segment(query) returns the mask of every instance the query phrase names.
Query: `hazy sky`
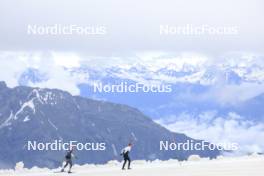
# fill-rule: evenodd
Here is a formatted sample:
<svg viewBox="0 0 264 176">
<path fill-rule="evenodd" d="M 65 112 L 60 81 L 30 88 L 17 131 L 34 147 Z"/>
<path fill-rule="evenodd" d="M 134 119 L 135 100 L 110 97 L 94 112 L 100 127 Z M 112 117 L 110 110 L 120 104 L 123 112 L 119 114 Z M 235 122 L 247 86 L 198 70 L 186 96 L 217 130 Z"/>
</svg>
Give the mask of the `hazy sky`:
<svg viewBox="0 0 264 176">
<path fill-rule="evenodd" d="M 116 54 L 128 55 L 135 52 L 148 51 L 180 52 L 185 51 L 192 51 L 209 54 L 213 54 L 224 53 L 232 51 L 243 51 L 263 53 L 264 39 L 263 31 L 264 31 L 263 9 L 264 3 L 262 0 L 223 0 L 219 1 L 211 0 L 187 0 L 183 1 L 175 0 L 147 0 L 143 1 L 139 0 L 128 1 L 118 0 L 113 0 L 109 1 L 103 0 L 73 0 L 69 1 L 61 0 L 0 0 L 0 50 L 23 51 L 41 50 L 68 51 L 108 56 Z M 86 25 L 98 26 L 102 25 L 106 26 L 106 35 L 92 36 L 80 36 L 76 35 L 68 36 L 35 36 L 27 34 L 27 27 L 34 24 L 41 25 L 51 25 L 55 24 L 88 26 Z M 238 35 L 210 35 L 196 36 L 174 35 L 165 36 L 160 34 L 160 25 L 183 26 L 188 24 L 195 26 L 207 25 L 217 27 L 236 27 L 238 31 Z"/>
<path fill-rule="evenodd" d="M 147 67 L 151 70 L 172 64 L 184 65 L 185 62 L 197 65 L 204 62 L 216 64 L 224 60 L 218 58 L 245 60 L 249 62 L 242 62 L 242 66 L 251 67 L 250 63 L 263 66 L 264 40 L 264 19 L 264 0 L 125 0 L 0 0 L 0 80 L 6 81 L 7 85 L 11 87 L 17 86 L 20 76 L 29 68 L 37 68 L 49 78 L 37 84 L 30 84 L 30 86 L 57 88 L 67 91 L 75 95 L 80 95 L 79 84 L 87 82 L 87 74 L 73 76 L 63 67 L 79 67 L 85 65 L 95 68 L 115 65 L 124 66 L 140 63 Z M 173 124 L 165 124 L 169 129 L 183 132 L 193 137 L 202 138 L 206 136 L 209 141 L 234 140 L 240 141 L 242 145 L 251 148 L 253 144 L 257 147 L 256 151 L 264 146 L 262 139 L 264 135 L 264 123 L 256 124 L 250 121 L 241 124 L 236 114 L 231 113 L 226 120 L 218 116 L 211 127 L 198 121 L 204 117 L 199 117 L 197 122 L 185 116 L 178 121 L 176 116 Z M 55 24 L 85 26 L 104 26 L 107 34 L 94 36 L 64 35 L 28 35 L 28 25 L 51 26 Z M 263 84 L 244 84 L 233 86 L 224 85 L 208 92 L 208 96 L 225 103 L 232 101 L 243 101 L 263 92 Z M 178 27 L 189 25 L 196 27 L 207 26 L 215 28 L 235 28 L 238 33 L 231 35 L 160 35 L 160 25 Z M 258 75 L 263 75 L 263 70 L 257 70 Z M 233 134 L 242 134 L 234 139 Z M 239 64 L 238 60 L 234 60 L 234 64 Z M 257 62 L 250 62 L 255 58 Z M 209 116 L 206 111 L 204 116 Z"/>
</svg>

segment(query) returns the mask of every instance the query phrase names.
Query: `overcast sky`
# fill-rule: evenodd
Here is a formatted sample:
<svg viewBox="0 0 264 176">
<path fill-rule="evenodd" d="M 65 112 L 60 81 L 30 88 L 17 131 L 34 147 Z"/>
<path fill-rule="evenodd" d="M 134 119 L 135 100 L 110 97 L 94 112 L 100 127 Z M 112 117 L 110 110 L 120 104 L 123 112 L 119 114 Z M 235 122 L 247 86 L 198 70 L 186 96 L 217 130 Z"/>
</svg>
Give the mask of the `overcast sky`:
<svg viewBox="0 0 264 176">
<path fill-rule="evenodd" d="M 19 85 L 19 77 L 29 68 L 36 68 L 48 78 L 36 84 L 32 83 L 28 86 L 39 87 L 58 88 L 69 92 L 74 95 L 80 95 L 79 84 L 87 83 L 89 77 L 87 73 L 74 75 L 63 68 L 81 67 L 85 65 L 95 68 L 104 68 L 108 66 L 125 66 L 139 63 L 145 66 L 150 70 L 155 70 L 172 65 L 178 65 L 182 67 L 185 63 L 197 65 L 205 63 L 209 65 L 224 62 L 235 58 L 234 63 L 242 66 L 251 67 L 250 63 L 260 66 L 262 70 L 256 70 L 256 77 L 263 76 L 264 37 L 263 33 L 264 29 L 264 0 L 259 0 L 0 0 L 0 79 L 6 82 L 10 88 Z M 175 117 L 175 121 L 169 125 L 161 122 L 168 117 L 161 117 L 160 123 L 172 130 L 183 132 L 193 137 L 202 139 L 206 136 L 209 141 L 239 141 L 242 147 L 257 147 L 252 151 L 259 151 L 264 145 L 262 140 L 264 135 L 264 123 L 256 124 L 252 121 L 240 122 L 240 116 L 235 114 L 229 114 L 226 121 L 223 117 L 217 117 L 209 126 L 203 117 L 197 117 L 197 122 L 184 114 L 182 118 Z M 203 97 L 213 98 L 222 104 L 244 101 L 264 92 L 263 84 L 247 83 L 249 84 L 233 85 L 218 84 L 203 95 L 190 95 L 191 99 Z M 106 26 L 106 34 L 93 36 L 65 35 L 28 35 L 28 25 L 51 26 L 55 24 L 85 26 Z M 179 27 L 189 25 L 200 27 L 205 25 L 216 28 L 235 28 L 238 33 L 231 35 L 193 35 L 189 36 L 183 35 L 160 35 L 160 25 L 168 25 L 174 27 Z M 149 79 L 147 71 L 144 78 Z M 242 134 L 234 138 L 234 134 Z M 245 62 L 238 62 L 243 58 Z M 256 59 L 255 63 L 250 61 Z M 133 75 L 127 73 L 128 77 Z M 205 114 L 206 118 L 210 115 Z"/>
<path fill-rule="evenodd" d="M 264 29 L 263 11 L 264 3 L 262 0 L 221 0 L 217 1 L 213 0 L 186 0 L 182 1 L 176 0 L 144 0 L 146 1 L 138 0 L 129 1 L 119 0 L 73 0 L 69 1 L 61 0 L 0 0 L 0 50 L 18 51 L 41 51 L 50 50 L 54 51 L 86 53 L 103 56 L 108 56 L 116 54 L 127 56 L 136 52 L 149 51 L 180 52 L 186 51 L 191 52 L 196 52 L 208 54 L 216 54 L 237 51 L 263 53 L 264 39 L 263 33 Z M 94 26 L 102 25 L 106 26 L 107 35 L 91 36 L 80 36 L 76 35 L 66 36 L 35 36 L 27 34 L 27 27 L 34 24 L 43 25 L 64 24 L 69 25 L 73 24 L 83 26 L 93 25 Z M 237 27 L 238 31 L 237 35 L 212 35 L 195 36 L 173 35 L 168 36 L 160 35 L 160 25 L 181 26 L 188 24 L 196 26 L 207 25 L 216 27 L 231 26 Z"/>
</svg>

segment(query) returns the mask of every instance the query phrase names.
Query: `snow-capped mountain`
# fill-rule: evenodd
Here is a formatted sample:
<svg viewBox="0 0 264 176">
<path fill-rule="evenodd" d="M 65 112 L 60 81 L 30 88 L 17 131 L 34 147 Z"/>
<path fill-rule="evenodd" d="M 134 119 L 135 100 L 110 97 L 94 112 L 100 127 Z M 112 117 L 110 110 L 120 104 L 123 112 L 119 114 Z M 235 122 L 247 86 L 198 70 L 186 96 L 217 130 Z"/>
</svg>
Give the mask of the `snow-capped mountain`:
<svg viewBox="0 0 264 176">
<path fill-rule="evenodd" d="M 73 74 L 80 75 L 90 75 L 90 79 L 98 79 L 106 77 L 111 77 L 117 79 L 125 79 L 144 82 L 151 81 L 159 81 L 163 83 L 175 84 L 180 83 L 192 83 L 197 84 L 210 85 L 215 84 L 220 81 L 226 81 L 226 83 L 255 82 L 263 83 L 264 79 L 263 73 L 264 65 L 264 60 L 262 57 L 256 58 L 254 57 L 249 59 L 243 58 L 237 59 L 231 58 L 227 58 L 220 61 L 222 62 L 215 62 L 204 60 L 193 62 L 184 62 L 179 59 L 171 59 L 167 60 L 161 59 L 154 60 L 150 63 L 143 60 L 137 60 L 133 63 L 119 64 L 112 65 L 110 64 L 103 67 L 99 66 L 95 67 L 95 66 L 84 65 L 80 68 L 72 68 L 68 70 Z"/>
<path fill-rule="evenodd" d="M 50 150 L 38 151 L 27 150 L 27 141 L 50 142 L 55 140 L 68 141 L 76 141 L 84 143 L 89 142 L 104 142 L 106 146 L 106 151 L 75 151 L 79 159 L 75 161 L 80 164 L 89 163 L 103 163 L 115 159 L 121 159 L 118 152 L 129 142 L 133 142 L 134 146 L 132 154 L 132 159 L 144 159 L 148 160 L 176 158 L 179 159 L 185 159 L 192 154 L 198 154 L 204 157 L 214 157 L 218 155 L 220 151 L 209 151 L 209 149 L 202 151 L 191 150 L 189 151 L 160 151 L 160 141 L 171 141 L 184 142 L 192 139 L 182 134 L 171 132 L 157 124 L 138 110 L 129 106 L 102 101 L 98 101 L 77 96 L 73 96 L 66 92 L 55 89 L 44 89 L 19 86 L 12 89 L 7 87 L 4 82 L 0 82 L 0 135 L 1 139 L 0 148 L 0 161 L 1 167 L 11 167 L 22 159 L 27 167 L 37 166 L 56 167 L 60 165 L 64 155 L 64 151 L 54 151 Z M 194 139 L 194 143 L 199 142 Z"/>
<path fill-rule="evenodd" d="M 262 56 L 247 55 L 243 56 L 230 55 L 220 59 L 211 59 L 195 57 L 193 58 L 183 58 L 179 57 L 173 58 L 156 58 L 148 59 L 134 58 L 126 62 L 125 59 L 107 58 L 102 61 L 93 60 L 81 63 L 79 67 L 68 67 L 63 69 L 75 79 L 79 79 L 79 83 L 89 83 L 93 81 L 103 81 L 104 79 L 127 80 L 144 83 L 150 82 L 171 84 L 186 83 L 206 85 L 223 84 L 225 83 L 230 84 L 239 84 L 243 82 L 250 82 L 263 83 L 264 79 L 263 68 L 264 70 L 264 60 Z M 53 76 L 53 72 L 47 74 L 47 69 L 33 68 L 28 67 L 28 69 L 21 73 L 18 78 L 19 85 L 24 85 L 35 84 L 47 81 Z"/>
</svg>

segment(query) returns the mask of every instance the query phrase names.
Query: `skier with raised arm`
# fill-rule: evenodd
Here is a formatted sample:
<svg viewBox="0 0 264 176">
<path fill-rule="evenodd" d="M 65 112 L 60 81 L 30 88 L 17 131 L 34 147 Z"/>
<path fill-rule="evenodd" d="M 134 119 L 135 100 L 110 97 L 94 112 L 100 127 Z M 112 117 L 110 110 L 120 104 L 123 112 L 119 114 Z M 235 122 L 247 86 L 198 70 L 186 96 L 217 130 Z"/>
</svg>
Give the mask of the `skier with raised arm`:
<svg viewBox="0 0 264 176">
<path fill-rule="evenodd" d="M 122 170 L 125 170 L 125 166 L 128 161 L 128 169 L 132 169 L 130 168 L 131 160 L 129 156 L 129 154 L 132 148 L 132 144 L 130 143 L 129 142 L 128 146 L 123 149 L 122 148 L 121 155 L 123 156 L 124 162 L 122 168 Z"/>
<path fill-rule="evenodd" d="M 64 172 L 64 170 L 69 164 L 69 168 L 68 173 L 72 173 L 71 170 L 71 169 L 73 165 L 72 159 L 75 157 L 76 158 L 73 154 L 73 148 L 70 148 L 69 151 L 68 150 L 65 156 L 65 159 L 66 163 L 61 170 L 61 172 Z"/>
</svg>

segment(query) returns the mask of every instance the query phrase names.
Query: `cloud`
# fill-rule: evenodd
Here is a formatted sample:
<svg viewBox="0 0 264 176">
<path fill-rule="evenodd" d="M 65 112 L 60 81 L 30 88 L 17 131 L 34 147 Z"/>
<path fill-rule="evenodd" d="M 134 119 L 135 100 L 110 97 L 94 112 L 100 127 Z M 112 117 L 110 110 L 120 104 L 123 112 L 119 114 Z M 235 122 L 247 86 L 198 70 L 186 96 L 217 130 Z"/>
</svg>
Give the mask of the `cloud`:
<svg viewBox="0 0 264 176">
<path fill-rule="evenodd" d="M 240 84 L 227 84 L 227 83 L 219 85 L 219 84 L 216 85 L 212 84 L 206 92 L 198 93 L 188 92 L 177 95 L 177 98 L 183 98 L 186 100 L 202 102 L 208 101 L 212 101 L 217 103 L 222 106 L 231 106 L 229 105 L 235 106 L 260 95 L 264 93 L 264 84 L 262 83 L 258 83 L 244 82 Z"/>
<path fill-rule="evenodd" d="M 54 52 L 52 53 L 53 55 L 54 61 L 56 65 L 65 67 L 69 68 L 78 67 L 82 66 L 80 64 L 81 60 L 79 56 L 75 53 L 63 52 L 65 53 L 59 52 Z"/>
<path fill-rule="evenodd" d="M 184 113 L 178 116 L 171 116 L 167 118 L 162 118 L 156 121 L 158 123 L 162 125 L 168 129 L 175 132 L 180 132 L 185 134 L 193 138 L 206 140 L 215 143 L 223 143 L 228 144 L 235 143 L 239 144 L 239 150 L 234 152 L 237 154 L 244 154 L 254 152 L 264 152 L 264 141 L 262 140 L 264 136 L 264 123 L 260 122 L 258 123 L 253 121 L 247 120 L 243 117 L 238 114 L 231 112 L 225 117 L 217 116 L 216 111 L 207 111 L 209 112 L 204 112 L 194 117 L 190 114 Z"/>
<path fill-rule="evenodd" d="M 21 1 L 15 0 L 15 2 L 3 1 L 0 2 L 0 20 L 1 24 L 0 37 L 0 48 L 14 51 L 19 50 L 30 51 L 45 50 L 76 51 L 88 52 L 110 56 L 114 53 L 124 53 L 151 50 L 158 51 L 197 51 L 197 50 L 214 53 L 221 53 L 227 51 L 240 50 L 263 51 L 263 28 L 264 24 L 263 20 L 257 20 L 263 16 L 263 1 L 259 0 L 232 1 L 224 0 L 217 2 L 213 2 L 209 0 L 195 1 L 197 0 L 177 1 L 165 1 L 158 0 L 154 2 L 136 0 L 129 2 L 118 0 L 114 2 L 100 0 L 94 1 L 70 1 L 66 3 L 61 0 L 54 1 L 50 0 L 40 0 L 37 2 L 34 0 Z M 27 33 L 27 24 L 49 25 L 52 24 L 74 24 L 84 26 L 95 25 L 105 25 L 107 28 L 107 35 L 103 36 L 56 36 L 52 35 L 48 36 L 29 36 Z M 208 35 L 204 36 L 160 36 L 159 25 L 183 26 L 187 24 L 199 25 L 207 25 L 219 27 L 226 26 L 237 26 L 239 34 L 236 36 L 228 35 L 212 36 Z"/>
<path fill-rule="evenodd" d="M 264 84 L 252 83 L 241 83 L 243 84 L 235 85 L 225 85 L 221 87 L 214 88 L 209 94 L 212 94 L 212 98 L 213 97 L 220 103 L 224 105 L 225 104 L 233 104 L 235 105 L 242 102 L 246 101 L 255 97 L 263 93 L 264 93 Z"/>
<path fill-rule="evenodd" d="M 252 80 L 256 82 L 255 77 L 262 74 L 261 68 L 264 68 L 264 63 L 260 56 L 250 55 L 249 54 L 237 55 L 235 59 L 230 59 L 229 56 L 221 60 L 216 61 L 208 56 L 191 52 L 178 53 L 154 52 L 149 52 L 135 53 L 126 57 L 118 57 L 114 56 L 108 57 L 83 55 L 77 52 L 57 52 L 53 51 L 31 52 L 22 52 L 0 51 L 1 72 L 2 72 L 0 79 L 5 80 L 10 87 L 17 86 L 19 78 L 24 71 L 29 68 L 35 68 L 48 79 L 35 83 L 31 83 L 28 85 L 42 87 L 59 88 L 68 91 L 74 94 L 79 94 L 78 88 L 78 84 L 83 83 L 89 83 L 89 73 L 86 71 L 81 71 L 80 68 L 86 68 L 92 70 L 96 70 L 99 78 L 109 74 L 108 70 L 112 70 L 111 74 L 117 78 L 122 79 L 129 79 L 138 82 L 148 84 L 152 83 L 157 84 L 177 84 L 177 83 L 214 84 L 210 90 L 204 94 L 195 95 L 190 92 L 188 96 L 184 95 L 185 97 L 196 98 L 200 100 L 210 99 L 214 99 L 223 104 L 234 104 L 238 102 L 245 101 L 263 92 L 263 84 L 253 83 L 242 83 L 238 85 L 232 85 L 226 84 L 225 76 L 221 73 L 225 71 L 226 64 L 230 64 L 231 68 L 237 69 L 240 71 L 244 69 L 251 69 L 244 66 L 248 65 L 254 67 L 256 63 L 260 68 L 255 68 L 248 73 L 246 72 L 240 75 L 247 80 Z M 205 76 L 209 70 L 213 77 L 215 76 L 217 80 L 206 80 Z M 178 72 L 188 74 L 178 75 Z"/>
<path fill-rule="evenodd" d="M 30 68 L 34 68 L 38 70 L 46 79 L 39 82 L 33 82 L 35 83 L 29 81 L 28 86 L 46 88 L 56 88 L 64 90 L 69 92 L 75 95 L 79 95 L 80 91 L 78 87 L 78 84 L 86 82 L 88 75 L 79 75 L 73 74 L 66 70 L 73 67 L 80 66 L 78 56 L 72 53 L 66 53 L 42 52 L 0 52 L 0 79 L 6 82 L 9 87 L 14 87 L 19 85 L 18 81 L 20 77 L 26 70 Z"/>
<path fill-rule="evenodd" d="M 1 61 L 0 68 L 0 79 L 6 81 L 7 85 L 11 87 L 17 86 L 19 77 L 22 73 L 27 67 L 27 65 L 24 61 L 24 55 L 22 54 L 18 56 L 19 55 L 12 55 L 11 53 L 5 52 L 1 52 L 0 55 L 0 63 Z"/>
</svg>

